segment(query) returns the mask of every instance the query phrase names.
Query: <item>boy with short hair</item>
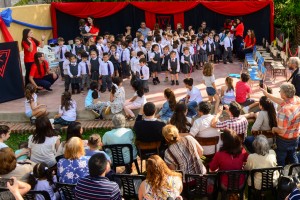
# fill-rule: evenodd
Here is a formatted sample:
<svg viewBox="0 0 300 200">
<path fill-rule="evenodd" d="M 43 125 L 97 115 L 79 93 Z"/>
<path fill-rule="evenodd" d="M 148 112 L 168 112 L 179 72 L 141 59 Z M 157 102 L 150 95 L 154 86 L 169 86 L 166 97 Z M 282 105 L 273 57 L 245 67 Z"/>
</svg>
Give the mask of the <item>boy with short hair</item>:
<svg viewBox="0 0 300 200">
<path fill-rule="evenodd" d="M 112 85 L 112 77 L 114 73 L 114 67 L 111 61 L 109 61 L 109 56 L 107 52 L 103 53 L 103 62 L 100 63 L 99 72 L 99 78 L 100 76 L 102 80 L 102 84 L 101 91 L 103 94 L 106 90 L 107 87 L 110 93 Z"/>
<path fill-rule="evenodd" d="M 226 36 L 223 41 L 224 46 L 223 61 L 224 64 L 227 64 L 227 56 L 229 61 L 231 63 L 233 63 L 232 53 L 233 47 L 232 39 L 231 39 L 230 35 L 231 35 L 230 31 L 226 30 L 228 31 L 225 31 L 225 34 Z"/>
<path fill-rule="evenodd" d="M 62 37 L 59 37 L 58 40 L 58 46 L 55 47 L 55 55 L 59 62 L 59 66 L 62 79 L 63 80 L 64 80 L 63 63 L 66 59 L 64 55 L 68 50 L 67 46 L 65 45 L 64 44 L 65 41 L 64 40 Z"/>
<path fill-rule="evenodd" d="M 149 69 L 146 64 L 146 60 L 145 58 L 141 58 L 139 61 L 140 65 L 140 70 L 139 75 L 140 73 L 140 79 L 141 79 L 145 94 L 149 92 L 149 88 L 148 84 L 149 76 L 150 76 Z"/>
<path fill-rule="evenodd" d="M 120 61 L 122 72 L 122 77 L 124 78 L 128 78 L 130 75 L 129 67 L 130 59 L 130 52 L 128 48 L 127 49 L 128 44 L 126 42 L 122 42 L 122 44 L 121 42 L 122 50 L 120 54 Z"/>
<path fill-rule="evenodd" d="M 68 74 L 68 67 L 70 63 L 70 55 L 73 53 L 69 52 L 66 52 L 64 55 L 66 59 L 64 60 L 63 65 L 63 69 L 65 84 L 64 82 L 65 90 L 65 91 L 69 91 L 70 83 L 70 78 Z"/>
<path fill-rule="evenodd" d="M 90 62 L 88 60 L 89 55 L 87 53 L 83 53 L 81 56 L 82 58 L 81 63 L 80 61 L 79 65 L 81 69 L 82 80 L 81 85 L 81 91 L 85 90 L 84 89 L 84 86 L 86 83 L 87 89 L 88 90 L 90 83 L 91 67 Z"/>
<path fill-rule="evenodd" d="M 191 78 L 185 78 L 183 81 L 187 90 L 187 94 L 184 100 L 186 105 L 187 105 L 188 111 L 187 116 L 189 117 L 193 117 L 197 116 L 197 108 L 198 104 L 202 101 L 202 96 L 200 90 L 194 86 L 193 85 L 193 79 Z"/>
</svg>

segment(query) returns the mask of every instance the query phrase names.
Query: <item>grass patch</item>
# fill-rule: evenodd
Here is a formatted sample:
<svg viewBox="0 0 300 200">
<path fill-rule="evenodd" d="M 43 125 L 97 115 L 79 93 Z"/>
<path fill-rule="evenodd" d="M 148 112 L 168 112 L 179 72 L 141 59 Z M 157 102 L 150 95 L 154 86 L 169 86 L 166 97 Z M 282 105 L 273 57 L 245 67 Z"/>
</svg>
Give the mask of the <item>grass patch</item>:
<svg viewBox="0 0 300 200">
<path fill-rule="evenodd" d="M 27 132 L 29 133 L 12 133 L 9 139 L 5 142 L 8 146 L 14 150 L 16 150 L 20 148 L 18 147 L 20 143 L 28 141 L 28 137 L 33 134 L 31 133 Z M 102 137 L 108 131 L 112 129 L 97 128 L 99 129 L 94 129 L 86 131 L 82 134 L 83 139 L 88 139 L 90 135 L 94 134 L 98 134 Z M 61 141 L 64 141 L 66 138 L 66 132 L 63 132 L 61 135 Z"/>
</svg>

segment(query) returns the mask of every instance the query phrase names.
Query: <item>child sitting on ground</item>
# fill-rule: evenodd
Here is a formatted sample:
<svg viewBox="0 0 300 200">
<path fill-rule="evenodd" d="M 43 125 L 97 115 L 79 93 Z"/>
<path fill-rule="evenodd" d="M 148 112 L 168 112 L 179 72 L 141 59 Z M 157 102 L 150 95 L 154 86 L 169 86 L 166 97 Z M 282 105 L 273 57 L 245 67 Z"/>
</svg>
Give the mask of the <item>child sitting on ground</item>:
<svg viewBox="0 0 300 200">
<path fill-rule="evenodd" d="M 68 126 L 70 123 L 75 121 L 76 119 L 76 107 L 77 109 L 76 101 L 71 99 L 71 97 L 72 97 L 70 92 L 64 92 L 62 95 L 61 100 L 61 104 L 59 107 L 59 114 L 57 114 L 54 118 L 54 124 L 59 124 L 63 126 Z"/>
<path fill-rule="evenodd" d="M 202 96 L 200 90 L 194 86 L 193 85 L 193 79 L 191 78 L 185 78 L 183 81 L 187 90 L 187 94 L 185 98 L 181 101 L 184 101 L 187 106 L 188 110 L 187 116 L 192 118 L 193 117 L 197 116 L 197 111 L 196 109 L 198 105 L 202 100 Z"/>
<path fill-rule="evenodd" d="M 103 119 L 102 112 L 102 111 L 107 105 L 107 103 L 105 103 L 98 101 L 100 97 L 99 98 L 98 88 L 98 84 L 96 81 L 92 81 L 90 85 L 90 86 L 89 90 L 85 99 L 85 109 L 90 110 L 94 113 L 96 117 L 95 119 Z"/>
<path fill-rule="evenodd" d="M 30 118 L 31 123 L 34 124 L 37 117 L 42 116 L 47 114 L 47 109 L 45 104 L 39 104 L 37 98 L 36 89 L 34 85 L 30 83 L 28 84 L 27 85 L 25 91 L 25 99 L 26 97 L 25 104 L 25 115 L 29 118 Z"/>
</svg>

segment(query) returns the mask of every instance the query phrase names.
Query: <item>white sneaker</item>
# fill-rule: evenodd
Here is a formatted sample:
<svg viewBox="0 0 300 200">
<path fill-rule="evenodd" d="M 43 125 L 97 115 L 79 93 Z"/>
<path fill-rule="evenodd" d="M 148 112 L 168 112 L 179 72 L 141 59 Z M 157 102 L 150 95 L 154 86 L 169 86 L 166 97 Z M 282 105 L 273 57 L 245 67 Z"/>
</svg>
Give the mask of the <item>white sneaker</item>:
<svg viewBox="0 0 300 200">
<path fill-rule="evenodd" d="M 53 124 L 54 123 L 54 119 L 52 118 L 48 120 L 51 122 L 49 123 Z"/>
<path fill-rule="evenodd" d="M 247 114 L 249 111 L 249 106 L 245 106 L 247 107 L 243 107 L 242 109 L 245 114 Z"/>
</svg>

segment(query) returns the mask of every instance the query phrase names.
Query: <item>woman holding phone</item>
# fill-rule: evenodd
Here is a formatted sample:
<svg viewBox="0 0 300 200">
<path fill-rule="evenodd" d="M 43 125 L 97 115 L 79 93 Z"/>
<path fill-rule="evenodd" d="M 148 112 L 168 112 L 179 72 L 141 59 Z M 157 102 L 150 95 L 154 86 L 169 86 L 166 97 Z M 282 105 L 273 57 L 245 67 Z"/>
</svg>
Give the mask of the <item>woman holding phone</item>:
<svg viewBox="0 0 300 200">
<path fill-rule="evenodd" d="M 41 42 L 34 38 L 33 35 L 33 31 L 30 29 L 24 29 L 23 32 L 22 43 L 22 47 L 24 50 L 24 62 L 26 71 L 25 80 L 25 87 L 29 82 L 29 75 L 31 68 L 31 66 L 34 62 L 34 56 L 37 51 L 37 48 L 38 46 L 43 47 L 44 45 L 45 35 L 42 35 L 41 40 Z"/>
</svg>

